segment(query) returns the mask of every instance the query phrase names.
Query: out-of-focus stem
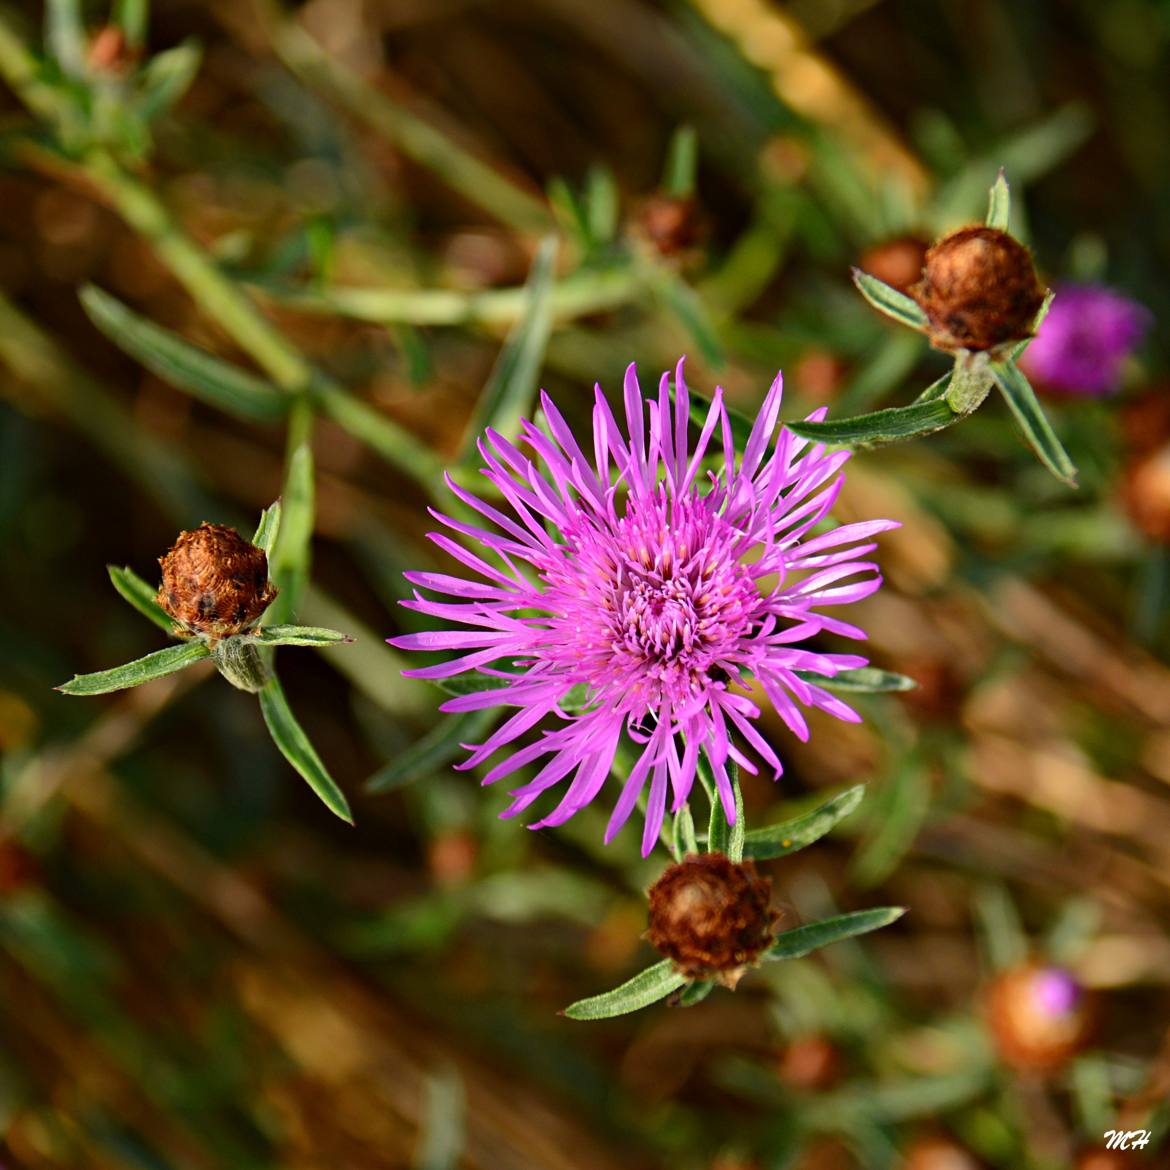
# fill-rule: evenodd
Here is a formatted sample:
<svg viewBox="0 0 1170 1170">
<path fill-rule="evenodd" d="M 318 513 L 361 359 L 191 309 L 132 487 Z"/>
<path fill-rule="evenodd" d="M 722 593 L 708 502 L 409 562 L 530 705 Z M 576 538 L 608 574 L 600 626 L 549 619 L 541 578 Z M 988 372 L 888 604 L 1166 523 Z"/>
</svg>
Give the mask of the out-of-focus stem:
<svg viewBox="0 0 1170 1170">
<path fill-rule="evenodd" d="M 524 285 L 509 288 L 472 292 L 427 289 L 343 288 L 300 294 L 265 291 L 283 306 L 314 314 L 335 314 L 356 320 L 383 324 L 400 323 L 419 325 L 513 325 L 524 312 L 528 297 Z M 550 295 L 552 311 L 557 319 L 578 317 L 615 308 L 637 299 L 646 290 L 647 278 L 632 265 L 611 270 L 578 272 L 557 284 Z"/>
</svg>

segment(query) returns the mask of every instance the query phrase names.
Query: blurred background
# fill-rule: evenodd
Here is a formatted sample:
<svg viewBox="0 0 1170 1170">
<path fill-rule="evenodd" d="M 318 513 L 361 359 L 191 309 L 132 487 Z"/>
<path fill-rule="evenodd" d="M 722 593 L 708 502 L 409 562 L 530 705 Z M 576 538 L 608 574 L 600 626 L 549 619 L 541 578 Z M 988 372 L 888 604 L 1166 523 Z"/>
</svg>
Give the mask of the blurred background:
<svg viewBox="0 0 1170 1170">
<path fill-rule="evenodd" d="M 0 89 L 0 646 L 0 1161 L 7 1167 L 569 1170 L 953 1170 L 1164 1166 L 1170 1071 L 1170 445 L 1166 342 L 1155 324 L 1105 394 L 1050 391 L 1045 404 L 1082 475 L 1074 493 L 1047 474 L 1021 442 L 999 398 L 945 434 L 856 457 L 838 515 L 902 519 L 879 551 L 888 587 L 860 607 L 875 664 L 918 679 L 914 693 L 860 698 L 861 726 L 814 717 L 808 746 L 766 724 L 788 767 L 782 782 L 746 778 L 749 825 L 793 815 L 860 781 L 868 798 L 830 839 L 765 867 L 787 922 L 892 901 L 912 911 L 895 927 L 804 960 L 768 966 L 701 1003 L 586 1026 L 556 1015 L 570 1001 L 614 985 L 648 963 L 644 891 L 666 859 L 640 860 L 634 832 L 603 848 L 600 810 L 540 834 L 497 819 L 507 796 L 453 770 L 458 733 L 382 639 L 410 628 L 400 571 L 440 565 L 424 512 L 440 466 L 476 466 L 468 435 L 532 399 L 503 396 L 497 358 L 509 330 L 531 326 L 523 286 L 543 237 L 559 241 L 533 376 L 583 426 L 594 381 L 612 395 L 629 360 L 651 378 L 686 352 L 690 385 L 753 410 L 782 366 L 788 419 L 827 404 L 835 417 L 908 402 L 948 367 L 918 336 L 873 313 L 849 283 L 853 264 L 905 288 L 931 238 L 981 217 L 1001 164 L 1014 190 L 1012 230 L 1030 243 L 1046 281 L 1108 284 L 1162 319 L 1170 228 L 1170 7 L 1156 0 L 797 0 L 318 0 L 281 9 L 252 0 L 158 0 L 144 48 L 111 31 L 105 3 L 83 5 L 91 95 L 125 169 L 171 217 L 139 216 L 82 145 L 51 137 L 10 88 Z M 311 426 L 317 465 L 312 580 L 296 616 L 355 634 L 352 647 L 281 652 L 281 675 L 293 706 L 353 806 L 356 828 L 332 818 L 272 747 L 253 701 L 200 669 L 101 700 L 60 697 L 52 686 L 158 649 L 163 639 L 111 590 L 104 565 L 129 565 L 150 582 L 177 533 L 206 519 L 250 527 L 282 488 L 285 428 L 227 400 L 193 396 L 116 349 L 88 320 L 77 295 L 91 281 L 184 339 L 251 370 L 255 354 L 177 279 L 172 231 L 181 229 L 362 412 L 322 409 Z M 12 38 L 45 53 L 39 4 L 1 4 L 0 67 L 19 89 Z M 127 95 L 153 55 L 179 47 L 153 79 L 174 87 L 141 135 Z M 1105 1132 L 1144 1128 L 1155 1135 L 1143 1152 L 1102 1152 Z M 1063 980 L 1069 996 L 1037 1017 L 1033 979 Z"/>
</svg>

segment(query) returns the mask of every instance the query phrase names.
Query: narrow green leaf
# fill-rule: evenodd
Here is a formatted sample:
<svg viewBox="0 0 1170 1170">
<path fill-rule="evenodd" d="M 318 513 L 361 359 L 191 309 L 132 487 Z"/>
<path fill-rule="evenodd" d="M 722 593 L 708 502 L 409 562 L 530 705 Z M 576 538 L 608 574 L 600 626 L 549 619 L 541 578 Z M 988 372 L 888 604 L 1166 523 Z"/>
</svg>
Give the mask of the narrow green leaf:
<svg viewBox="0 0 1170 1170">
<path fill-rule="evenodd" d="M 619 198 L 617 184 L 612 171 L 608 167 L 594 166 L 587 175 L 586 200 L 587 226 L 591 245 L 604 245 L 612 242 L 616 234 L 619 220 Z"/>
<path fill-rule="evenodd" d="M 461 753 L 463 742 L 475 741 L 490 724 L 495 714 L 490 709 L 448 714 L 424 736 L 372 775 L 366 783 L 365 789 L 368 793 L 377 794 L 393 790 L 419 779 L 437 774 Z"/>
<path fill-rule="evenodd" d="M 696 980 L 685 987 L 679 992 L 676 1001 L 678 1007 L 690 1007 L 702 1002 L 711 992 L 716 985 L 709 981 Z"/>
<path fill-rule="evenodd" d="M 745 835 L 744 856 L 754 860 L 767 860 L 785 856 L 809 845 L 826 835 L 843 819 L 855 810 L 864 796 L 865 785 L 856 785 L 807 813 L 782 823 L 750 831 Z"/>
<path fill-rule="evenodd" d="M 140 659 L 109 670 L 78 676 L 55 689 L 66 695 L 90 696 L 134 687 L 177 672 L 210 655 L 207 645 L 202 640 L 181 643 L 150 654 Z"/>
<path fill-rule="evenodd" d="M 327 628 L 285 624 L 278 624 L 265 627 L 255 632 L 252 636 L 258 644 L 269 646 L 307 646 L 316 647 L 340 644 L 351 644 L 354 640 L 350 635 Z"/>
<path fill-rule="evenodd" d="M 698 849 L 692 813 L 688 804 L 684 804 L 682 808 L 674 815 L 672 825 L 672 853 L 677 861 L 681 861 L 685 856 L 698 853 Z"/>
<path fill-rule="evenodd" d="M 462 456 L 464 463 L 476 457 L 476 443 L 485 428 L 490 426 L 511 440 L 516 435 L 521 417 L 530 417 L 552 324 L 551 296 L 558 240 L 550 235 L 543 240 L 533 262 L 525 288 L 527 301 L 523 314 L 509 335 L 493 367 L 465 434 Z"/>
<path fill-rule="evenodd" d="M 689 125 L 683 125 L 676 129 L 670 140 L 661 185 L 666 194 L 676 198 L 688 198 L 694 193 L 697 167 L 697 138 L 694 128 Z"/>
<path fill-rule="evenodd" d="M 271 557 L 280 529 L 282 507 L 279 497 L 271 506 L 263 511 L 257 528 L 251 542 L 255 546 L 261 548 L 267 556 Z"/>
<path fill-rule="evenodd" d="M 905 912 L 904 907 L 886 907 L 847 913 L 780 933 L 764 957 L 765 961 L 778 961 L 802 957 L 825 946 L 885 927 L 901 918 Z"/>
<path fill-rule="evenodd" d="M 112 584 L 120 596 L 149 620 L 169 634 L 173 632 L 174 622 L 162 609 L 156 601 L 157 591 L 128 567 L 106 566 Z"/>
<path fill-rule="evenodd" d="M 958 422 L 962 416 L 954 413 L 946 402 L 935 399 L 900 407 L 894 407 L 847 419 L 818 422 L 799 421 L 786 423 L 787 428 L 800 436 L 812 440 L 842 446 L 875 446 L 905 441 L 934 433 Z"/>
<path fill-rule="evenodd" d="M 671 960 L 663 960 L 635 976 L 617 988 L 605 993 L 578 1001 L 566 1008 L 562 1014 L 570 1019 L 586 1021 L 610 1018 L 635 1011 L 659 1001 L 687 983 L 684 976 L 675 972 Z"/>
<path fill-rule="evenodd" d="M 1025 351 L 1030 343 L 1034 338 L 1047 316 L 1055 296 L 1054 290 L 1048 289 L 1041 306 L 1031 326 L 1031 335 L 1018 343 L 1012 351 L 1008 359 L 1009 362 L 1016 362 Z"/>
<path fill-rule="evenodd" d="M 1007 402 L 1024 437 L 1042 462 L 1054 476 L 1069 486 L 1076 488 L 1077 470 L 1049 423 L 1027 378 L 1014 363 L 1009 362 L 992 368 L 995 380 Z"/>
<path fill-rule="evenodd" d="M 46 40 L 50 53 L 66 76 L 80 78 L 85 74 L 86 39 L 81 0 L 47 0 L 45 8 Z"/>
<path fill-rule="evenodd" d="M 248 420 L 272 421 L 283 416 L 289 408 L 289 397 L 270 383 L 214 356 L 140 316 L 106 292 L 90 284 L 80 292 L 80 302 L 93 324 L 121 349 L 165 381 L 224 411 Z"/>
<path fill-rule="evenodd" d="M 1010 190 L 1002 167 L 995 182 L 990 190 L 988 210 L 986 218 L 986 226 L 1004 231 L 1008 228 L 1010 213 Z"/>
<path fill-rule="evenodd" d="M 148 123 L 174 106 L 185 94 L 198 74 L 202 61 L 202 49 L 194 40 L 187 40 L 177 46 L 154 55 L 142 70 L 140 81 L 141 88 L 140 109 L 143 116 Z"/>
<path fill-rule="evenodd" d="M 289 763 L 308 783 L 329 809 L 342 819 L 352 824 L 353 820 L 346 798 L 323 764 L 304 731 L 291 711 L 279 680 L 274 676 L 259 693 L 259 700 L 264 719 L 274 743 Z"/>
<path fill-rule="evenodd" d="M 803 680 L 828 690 L 846 693 L 878 693 L 905 692 L 916 688 L 917 683 L 907 676 L 870 667 L 864 667 L 851 670 L 845 670 L 832 677 L 809 671 L 794 671 Z"/>
<path fill-rule="evenodd" d="M 734 863 L 743 859 L 745 834 L 743 805 L 737 765 L 730 759 L 727 763 L 727 772 L 734 793 L 736 817 L 734 823 L 729 823 L 717 787 L 711 767 L 705 756 L 700 753 L 698 766 L 701 773 L 705 769 L 709 783 L 708 792 L 711 797 L 711 814 L 709 826 L 707 847 L 709 852 L 722 852 Z"/>
<path fill-rule="evenodd" d="M 123 31 L 127 41 L 131 46 L 141 46 L 145 40 L 148 20 L 149 0 L 115 0 L 112 12 L 112 22 Z"/>
<path fill-rule="evenodd" d="M 306 440 L 297 446 L 288 462 L 282 491 L 280 529 L 270 561 L 270 575 L 281 591 L 269 612 L 274 620 L 281 622 L 295 613 L 308 578 L 315 507 L 314 461 L 311 446 Z"/>
<path fill-rule="evenodd" d="M 926 329 L 929 324 L 926 314 L 912 298 L 855 267 L 852 271 L 853 281 L 865 299 L 876 309 L 899 323 L 920 331 Z"/>
</svg>

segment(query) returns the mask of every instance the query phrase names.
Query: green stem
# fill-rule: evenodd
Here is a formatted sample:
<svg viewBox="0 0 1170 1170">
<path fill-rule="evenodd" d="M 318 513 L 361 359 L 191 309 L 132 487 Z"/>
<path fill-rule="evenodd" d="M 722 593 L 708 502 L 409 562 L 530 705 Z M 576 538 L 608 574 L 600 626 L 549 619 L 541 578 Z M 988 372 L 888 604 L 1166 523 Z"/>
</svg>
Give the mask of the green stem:
<svg viewBox="0 0 1170 1170">
<path fill-rule="evenodd" d="M 964 415 L 972 414 L 986 398 L 995 380 L 985 354 L 961 355 L 956 358 L 953 374 L 944 398 L 955 414 Z"/>
<path fill-rule="evenodd" d="M 266 288 L 263 293 L 284 306 L 313 314 L 332 314 L 380 324 L 396 323 L 449 326 L 491 325 L 510 326 L 519 320 L 526 309 L 528 293 L 525 285 L 477 292 L 437 289 L 337 288 L 308 293 L 284 293 Z M 649 285 L 647 274 L 631 266 L 600 271 L 577 272 L 557 284 L 549 296 L 553 313 L 560 320 L 610 310 L 635 300 Z"/>
<path fill-rule="evenodd" d="M 258 647 L 245 635 L 224 638 L 213 649 L 213 660 L 221 675 L 237 688 L 252 693 L 259 693 L 272 676 L 262 659 Z"/>
</svg>

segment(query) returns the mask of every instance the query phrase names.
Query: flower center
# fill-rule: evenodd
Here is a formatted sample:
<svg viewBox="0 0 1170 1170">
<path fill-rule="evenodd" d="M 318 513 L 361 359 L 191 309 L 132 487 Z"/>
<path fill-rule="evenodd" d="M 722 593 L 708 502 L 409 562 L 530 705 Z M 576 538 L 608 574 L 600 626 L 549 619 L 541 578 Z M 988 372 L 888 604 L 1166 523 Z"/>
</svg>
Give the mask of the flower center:
<svg viewBox="0 0 1170 1170">
<path fill-rule="evenodd" d="M 664 579 L 633 573 L 624 590 L 619 583 L 617 611 L 619 628 L 624 634 L 624 645 L 628 650 L 642 653 L 646 656 L 668 661 L 693 651 L 697 641 L 701 640 L 700 619 L 692 594 L 692 582 L 685 577 Z"/>
</svg>

